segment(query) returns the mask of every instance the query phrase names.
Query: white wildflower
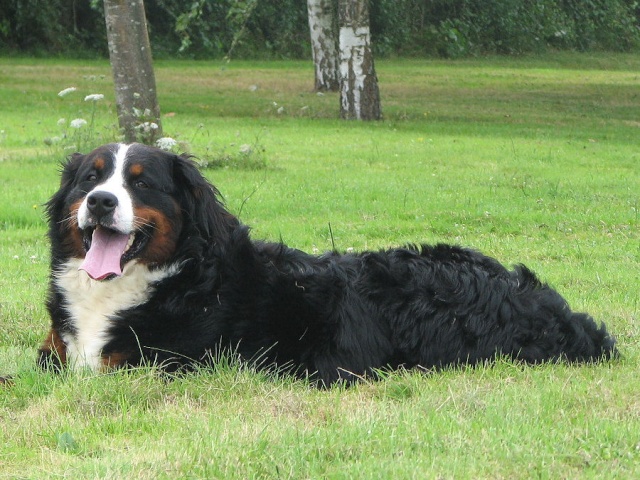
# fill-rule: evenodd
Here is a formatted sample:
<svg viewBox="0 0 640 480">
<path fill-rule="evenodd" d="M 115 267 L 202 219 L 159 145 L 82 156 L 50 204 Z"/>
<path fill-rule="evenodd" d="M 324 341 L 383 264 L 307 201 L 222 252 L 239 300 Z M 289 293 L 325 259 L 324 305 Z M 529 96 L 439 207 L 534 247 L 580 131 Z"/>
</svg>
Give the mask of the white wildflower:
<svg viewBox="0 0 640 480">
<path fill-rule="evenodd" d="M 149 132 L 152 130 L 156 130 L 160 127 L 154 122 L 145 122 L 140 124 L 135 127 L 136 129 L 141 130 L 145 132 Z"/>
<path fill-rule="evenodd" d="M 57 125 L 59 126 L 63 126 L 66 125 L 66 120 L 65 118 L 61 118 L 57 121 Z"/>
<path fill-rule="evenodd" d="M 244 144 L 239 147 L 240 154 L 241 153 L 247 155 L 251 153 L 252 151 L 252 146 L 248 144 Z"/>
<path fill-rule="evenodd" d="M 84 101 L 91 101 L 96 102 L 105 98 L 103 94 L 89 94 L 91 95 L 87 95 L 84 99 Z"/>
<path fill-rule="evenodd" d="M 282 114 L 284 112 L 285 108 L 282 106 L 278 108 L 277 111 L 278 114 Z"/>
<path fill-rule="evenodd" d="M 78 129 L 81 128 L 86 125 L 87 125 L 87 121 L 85 119 L 79 118 L 75 118 L 77 119 L 73 119 L 70 123 L 70 127 Z"/>
<path fill-rule="evenodd" d="M 44 143 L 49 146 L 57 144 L 62 140 L 62 138 L 58 136 L 53 136 L 55 137 L 49 137 L 44 139 Z"/>
<path fill-rule="evenodd" d="M 164 150 L 170 150 L 175 146 L 177 145 L 177 141 L 174 139 L 170 137 L 161 137 L 163 138 L 159 138 L 156 142 L 156 146 L 161 149 Z"/>
<path fill-rule="evenodd" d="M 258 86 L 256 85 L 251 85 L 249 88 L 250 91 L 253 92 L 257 91 L 258 90 Z"/>
<path fill-rule="evenodd" d="M 66 88 L 59 92 L 58 95 L 60 97 L 64 97 L 71 93 L 76 91 L 77 89 L 74 87 L 68 87 L 70 88 Z"/>
</svg>

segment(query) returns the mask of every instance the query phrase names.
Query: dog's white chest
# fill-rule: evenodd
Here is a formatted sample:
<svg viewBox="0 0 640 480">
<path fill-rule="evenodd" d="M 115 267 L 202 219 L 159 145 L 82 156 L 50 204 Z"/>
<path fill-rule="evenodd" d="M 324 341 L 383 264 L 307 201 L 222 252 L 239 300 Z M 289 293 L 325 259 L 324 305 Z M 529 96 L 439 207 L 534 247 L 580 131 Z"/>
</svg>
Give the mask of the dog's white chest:
<svg viewBox="0 0 640 480">
<path fill-rule="evenodd" d="M 73 259 L 68 262 L 56 273 L 55 282 L 64 294 L 64 307 L 68 311 L 74 332 L 63 334 L 62 338 L 67 348 L 67 360 L 71 368 L 76 369 L 88 368 L 92 370 L 99 370 L 102 365 L 102 350 L 109 339 L 109 328 L 118 317 L 118 313 L 146 302 L 153 290 L 153 283 L 174 273 L 174 268 L 163 269 L 151 271 L 145 266 L 135 263 L 126 266 L 122 276 L 108 281 L 94 281 L 83 271 L 77 270 L 82 260 Z"/>
</svg>

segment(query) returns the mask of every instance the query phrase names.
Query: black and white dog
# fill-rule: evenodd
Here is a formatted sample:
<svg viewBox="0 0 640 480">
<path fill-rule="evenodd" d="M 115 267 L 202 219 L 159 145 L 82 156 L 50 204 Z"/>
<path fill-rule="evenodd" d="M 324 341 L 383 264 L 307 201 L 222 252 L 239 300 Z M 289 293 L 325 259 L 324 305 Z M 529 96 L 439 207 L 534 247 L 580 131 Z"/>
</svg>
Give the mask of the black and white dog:
<svg viewBox="0 0 640 480">
<path fill-rule="evenodd" d="M 230 351 L 258 366 L 310 377 L 324 385 L 374 375 L 379 369 L 421 367 L 427 369 L 482 362 L 502 355 L 526 362 L 559 361 L 596 361 L 616 355 L 613 338 L 587 314 L 572 312 L 565 300 L 522 265 L 510 272 L 495 260 L 472 250 L 446 245 L 423 245 L 357 254 L 329 253 L 315 257 L 281 244 L 251 241 L 248 228 L 224 208 L 214 187 L 206 181 L 189 158 L 138 144 L 109 144 L 86 155 L 74 154 L 63 169 L 60 189 L 48 203 L 51 268 L 48 307 L 53 325 L 39 352 L 40 364 L 100 370 L 108 367 L 154 363 L 172 371 L 211 361 L 222 351 Z"/>
</svg>

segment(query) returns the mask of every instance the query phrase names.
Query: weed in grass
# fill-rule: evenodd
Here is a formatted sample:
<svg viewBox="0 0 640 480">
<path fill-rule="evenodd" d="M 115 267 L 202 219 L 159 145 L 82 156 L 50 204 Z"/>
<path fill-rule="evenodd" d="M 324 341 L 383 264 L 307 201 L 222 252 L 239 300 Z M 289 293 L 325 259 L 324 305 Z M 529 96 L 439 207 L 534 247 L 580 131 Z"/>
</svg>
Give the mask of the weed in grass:
<svg viewBox="0 0 640 480">
<path fill-rule="evenodd" d="M 242 144 L 234 151 L 223 150 L 214 154 L 206 154 L 198 158 L 198 163 L 201 168 L 206 169 L 224 169 L 261 170 L 267 168 L 267 164 L 263 149 L 256 145 Z M 233 144 L 231 148 L 237 147 Z"/>
<path fill-rule="evenodd" d="M 69 118 L 74 117 L 70 120 L 65 117 L 58 118 L 57 125 L 60 129 L 57 135 L 47 137 L 43 139 L 45 145 L 55 148 L 67 153 L 79 151 L 88 151 L 94 148 L 98 145 L 110 141 L 98 131 L 96 123 L 96 113 L 98 108 L 98 104 L 104 100 L 104 95 L 100 93 L 92 93 L 84 96 L 84 102 L 90 106 L 88 113 L 84 105 L 76 105 L 71 99 L 79 95 L 77 87 L 69 87 L 60 91 L 57 96 L 63 101 L 74 104 L 78 111 L 72 112 L 74 107 L 68 107 Z M 84 114 L 88 114 L 89 121 L 84 118 Z M 75 116 L 78 112 L 81 116 L 79 117 Z"/>
<path fill-rule="evenodd" d="M 57 135 L 45 137 L 43 141 L 48 147 L 56 147 L 67 153 L 74 152 L 87 152 L 102 144 L 118 141 L 122 141 L 122 135 L 115 123 L 105 129 L 104 133 L 99 130 L 96 121 L 96 115 L 99 103 L 103 103 L 105 96 L 101 93 L 92 93 L 84 96 L 84 102 L 90 105 L 89 112 L 81 105 L 74 105 L 72 98 L 79 96 L 78 87 L 68 87 L 58 93 L 59 98 L 77 107 L 77 112 L 72 112 L 72 106 L 68 107 L 69 118 L 74 117 L 70 120 L 65 117 L 58 118 L 57 125 L 60 129 Z M 150 111 L 134 108 L 133 113 L 135 121 L 136 140 L 142 143 L 152 142 L 156 137 L 156 132 L 159 128 Z M 170 150 L 178 143 L 170 137 L 162 137 L 154 143 L 161 148 Z M 78 112 L 82 116 L 75 116 Z M 88 116 L 88 120 L 83 117 Z"/>
<path fill-rule="evenodd" d="M 196 161 L 201 169 L 234 169 L 254 171 L 268 168 L 266 153 L 266 149 L 260 141 L 260 137 L 257 135 L 252 143 L 245 143 L 238 145 L 234 142 L 218 151 L 210 151 L 209 149 L 201 156 L 196 156 Z"/>
<path fill-rule="evenodd" d="M 179 145 L 177 141 L 174 139 L 170 137 L 160 137 L 156 142 L 156 146 L 161 149 L 168 151 L 172 151 Z"/>
<path fill-rule="evenodd" d="M 80 449 L 76 441 L 71 433 L 65 430 L 64 432 L 57 434 L 56 437 L 57 448 L 61 451 L 65 453 L 77 453 Z"/>
</svg>

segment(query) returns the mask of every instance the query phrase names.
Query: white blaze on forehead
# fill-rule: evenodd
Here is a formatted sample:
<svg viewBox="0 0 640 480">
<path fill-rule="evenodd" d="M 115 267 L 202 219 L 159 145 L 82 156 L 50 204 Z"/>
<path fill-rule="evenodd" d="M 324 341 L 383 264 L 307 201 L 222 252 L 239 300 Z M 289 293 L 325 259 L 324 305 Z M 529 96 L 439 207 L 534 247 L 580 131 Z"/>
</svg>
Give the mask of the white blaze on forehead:
<svg viewBox="0 0 640 480">
<path fill-rule="evenodd" d="M 118 205 L 115 210 L 113 216 L 113 224 L 111 227 L 124 233 L 128 233 L 134 231 L 134 218 L 133 203 L 130 194 L 126 188 L 125 169 L 127 154 L 130 145 L 118 144 L 117 149 L 114 153 L 114 169 L 110 176 L 102 183 L 98 185 L 87 194 L 78 211 L 78 226 L 83 229 L 90 225 L 90 213 L 87 206 L 87 199 L 93 192 L 107 192 L 113 194 L 118 200 Z"/>
</svg>

